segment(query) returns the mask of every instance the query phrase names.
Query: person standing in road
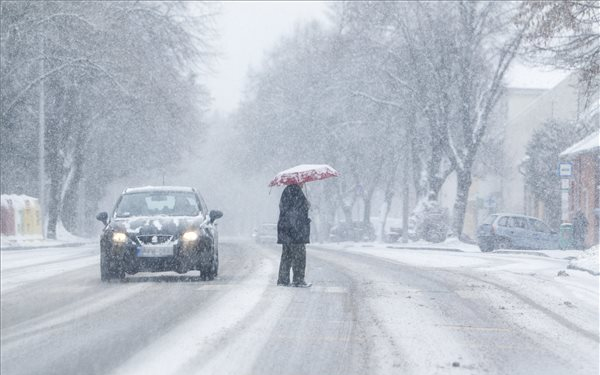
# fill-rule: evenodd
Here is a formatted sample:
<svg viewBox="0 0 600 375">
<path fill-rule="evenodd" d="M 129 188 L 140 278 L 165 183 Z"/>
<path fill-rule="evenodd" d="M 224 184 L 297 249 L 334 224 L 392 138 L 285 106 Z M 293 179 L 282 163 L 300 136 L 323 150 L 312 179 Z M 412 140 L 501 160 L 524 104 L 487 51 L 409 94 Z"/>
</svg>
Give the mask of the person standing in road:
<svg viewBox="0 0 600 375">
<path fill-rule="evenodd" d="M 587 233 L 588 221 L 584 213 L 580 209 L 576 214 L 573 221 L 573 236 L 575 243 L 576 249 L 585 249 L 585 241 Z"/>
<path fill-rule="evenodd" d="M 281 197 L 279 206 L 280 210 L 279 218 L 277 228 L 278 238 L 277 244 L 282 244 L 282 252 L 277 285 L 290 286 L 290 267 L 293 272 L 293 281 L 292 286 L 299 287 L 308 287 L 312 285 L 305 282 L 306 254 L 305 244 L 310 243 L 310 220 L 308 216 L 310 205 L 306 197 L 302 191 L 302 185 L 294 184 L 287 186 L 284 190 Z"/>
</svg>

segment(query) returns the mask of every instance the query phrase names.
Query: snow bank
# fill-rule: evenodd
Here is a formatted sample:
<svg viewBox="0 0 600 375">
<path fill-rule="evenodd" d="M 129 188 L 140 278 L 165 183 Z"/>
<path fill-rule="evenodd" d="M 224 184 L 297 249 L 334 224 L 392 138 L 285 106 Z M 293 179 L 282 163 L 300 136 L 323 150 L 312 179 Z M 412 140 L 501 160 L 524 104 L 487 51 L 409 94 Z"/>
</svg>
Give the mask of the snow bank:
<svg viewBox="0 0 600 375">
<path fill-rule="evenodd" d="M 0 235 L 0 249 L 11 249 L 20 248 L 24 249 L 29 248 L 56 247 L 91 243 L 91 239 L 84 238 L 73 235 L 65 229 L 61 222 L 58 221 L 56 231 L 56 239 L 44 239 L 37 235 L 32 236 L 30 235 L 14 235 L 12 236 Z"/>
<path fill-rule="evenodd" d="M 586 250 L 575 259 L 571 260 L 567 268 L 589 272 L 593 275 L 600 276 L 599 255 L 598 256 L 599 245 L 595 245 L 595 246 L 587 250 Z"/>
<path fill-rule="evenodd" d="M 466 243 L 462 241 L 455 237 L 448 237 L 445 241 L 438 243 L 434 243 L 423 240 L 414 241 L 410 241 L 406 243 L 398 242 L 393 243 L 386 247 L 390 248 L 398 248 L 417 249 L 440 250 L 463 252 L 469 252 L 480 253 L 481 251 L 478 246 Z"/>
</svg>

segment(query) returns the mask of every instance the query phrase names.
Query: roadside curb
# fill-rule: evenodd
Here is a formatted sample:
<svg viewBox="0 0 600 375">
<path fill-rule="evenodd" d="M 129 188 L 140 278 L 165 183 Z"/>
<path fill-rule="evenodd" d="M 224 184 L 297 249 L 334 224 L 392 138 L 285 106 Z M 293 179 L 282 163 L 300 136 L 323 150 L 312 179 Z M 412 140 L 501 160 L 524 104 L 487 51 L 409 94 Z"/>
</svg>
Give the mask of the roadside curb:
<svg viewBox="0 0 600 375">
<path fill-rule="evenodd" d="M 580 267 L 570 264 L 568 266 L 567 264 L 567 269 L 569 269 L 581 271 L 589 273 L 594 276 L 600 276 L 600 272 L 595 272 L 595 271 Z"/>
<path fill-rule="evenodd" d="M 469 253 L 471 252 L 461 250 L 456 248 L 448 248 L 426 247 L 421 247 L 399 246 L 391 246 L 389 245 L 384 247 L 387 249 L 408 250 L 418 250 L 435 251 L 452 252 Z M 341 249 L 337 249 L 329 248 L 325 246 L 313 245 L 311 244 L 313 248 L 316 248 L 326 250 L 344 250 L 354 246 L 345 247 Z M 362 248 L 377 247 L 375 246 L 363 245 Z"/>
<path fill-rule="evenodd" d="M 43 249 L 49 248 L 72 247 L 94 244 L 94 242 L 73 242 L 58 244 L 49 244 L 45 245 L 43 244 L 39 245 L 23 246 L 2 246 L 0 249 L 2 251 L 28 250 Z"/>
<path fill-rule="evenodd" d="M 404 250 L 415 250 L 438 251 L 445 251 L 453 253 L 470 253 L 470 251 L 465 251 L 451 247 L 421 247 L 399 246 L 386 246 L 385 249 Z M 317 245 L 312 247 L 328 250 L 332 250 L 332 249 L 325 247 Z M 360 246 L 364 248 L 374 247 L 376 246 Z M 348 247 L 343 248 L 347 249 Z M 348 246 L 351 247 L 353 246 Z"/>
<path fill-rule="evenodd" d="M 455 252 L 459 252 L 464 253 L 465 251 L 455 248 L 447 248 L 425 247 L 419 247 L 399 246 L 386 246 L 386 248 L 390 249 L 411 250 L 421 250 L 434 251 Z"/>
<path fill-rule="evenodd" d="M 500 251 L 495 250 L 490 253 L 503 254 L 518 254 L 533 255 L 538 256 L 551 258 L 550 256 L 546 254 L 541 252 L 529 251 L 524 251 L 498 250 Z"/>
</svg>

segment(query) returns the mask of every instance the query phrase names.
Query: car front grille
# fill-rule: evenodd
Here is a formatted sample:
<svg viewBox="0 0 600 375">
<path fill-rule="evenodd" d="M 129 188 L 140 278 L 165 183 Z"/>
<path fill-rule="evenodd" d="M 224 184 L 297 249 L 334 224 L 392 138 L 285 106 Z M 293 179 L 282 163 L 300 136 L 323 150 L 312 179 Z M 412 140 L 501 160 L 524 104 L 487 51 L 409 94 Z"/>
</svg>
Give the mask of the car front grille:
<svg viewBox="0 0 600 375">
<path fill-rule="evenodd" d="M 172 235 L 167 235 L 156 234 L 152 235 L 138 235 L 137 238 L 139 242 L 139 243 L 144 244 L 154 245 L 166 243 L 171 241 L 173 237 Z"/>
</svg>

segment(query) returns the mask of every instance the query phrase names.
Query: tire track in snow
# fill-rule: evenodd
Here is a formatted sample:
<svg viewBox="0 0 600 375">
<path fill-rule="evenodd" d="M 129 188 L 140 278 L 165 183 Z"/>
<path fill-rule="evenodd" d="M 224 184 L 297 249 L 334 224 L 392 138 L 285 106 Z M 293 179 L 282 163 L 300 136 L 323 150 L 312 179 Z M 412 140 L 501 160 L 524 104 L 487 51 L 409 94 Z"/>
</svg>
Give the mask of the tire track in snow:
<svg viewBox="0 0 600 375">
<path fill-rule="evenodd" d="M 223 295 L 217 298 L 209 305 L 160 337 L 137 353 L 113 372 L 114 375 L 153 374 L 159 374 L 166 375 L 182 373 L 183 369 L 198 358 L 202 358 L 205 352 L 211 352 L 211 347 L 225 336 L 232 333 L 232 329 L 249 314 L 262 299 L 272 277 L 275 268 L 273 260 L 266 259 L 260 262 L 257 269 L 254 273 Z M 245 288 L 245 284 L 253 287 Z"/>
<path fill-rule="evenodd" d="M 363 254 L 323 249 L 312 254 L 346 269 L 358 282 L 359 288 L 368 304 L 373 317 L 373 326 L 380 325 L 400 351 L 394 352 L 393 347 L 385 348 L 379 357 L 386 361 L 384 366 L 377 365 L 373 372 L 388 374 L 403 372 L 421 374 L 445 373 L 451 369 L 454 361 L 459 362 L 461 370 L 470 373 L 493 372 L 517 374 L 543 373 L 550 374 L 561 374 L 569 368 L 575 373 L 587 373 L 588 367 L 595 365 L 584 354 L 574 349 L 559 354 L 555 346 L 561 341 L 558 336 L 545 341 L 522 326 L 518 326 L 511 320 L 490 306 L 484 292 L 476 298 L 472 295 L 463 298 L 459 292 L 466 292 L 463 279 L 449 271 L 420 268 L 384 258 Z M 377 347 L 384 338 L 377 337 L 374 341 L 376 356 L 378 352 Z M 397 288 L 390 288 L 395 283 Z"/>
<path fill-rule="evenodd" d="M 32 319 L 28 320 L 7 328 L 3 327 L 2 340 L 2 345 L 5 350 L 10 349 L 12 344 L 26 337 L 38 334 L 47 334 L 47 331 L 53 329 L 60 329 L 74 321 L 100 312 L 104 309 L 129 299 L 133 296 L 149 288 L 149 284 L 138 284 L 123 288 L 111 288 L 75 301 L 62 307 Z"/>
</svg>

